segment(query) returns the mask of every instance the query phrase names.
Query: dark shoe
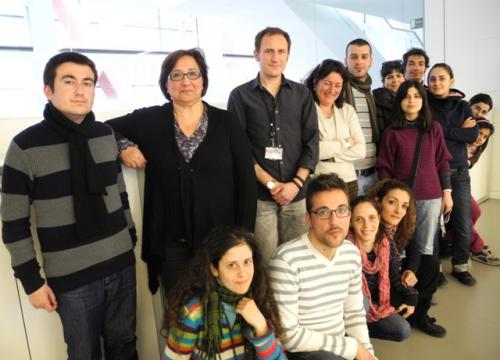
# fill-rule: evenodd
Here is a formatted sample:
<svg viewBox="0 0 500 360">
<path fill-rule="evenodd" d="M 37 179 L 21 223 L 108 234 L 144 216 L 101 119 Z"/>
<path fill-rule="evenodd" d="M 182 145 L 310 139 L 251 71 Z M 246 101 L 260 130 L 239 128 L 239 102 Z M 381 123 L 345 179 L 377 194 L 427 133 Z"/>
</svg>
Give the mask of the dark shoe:
<svg viewBox="0 0 500 360">
<path fill-rule="evenodd" d="M 444 275 L 443 272 L 440 272 L 438 276 L 438 287 L 441 287 L 447 284 L 448 282 L 448 281 Z"/>
<path fill-rule="evenodd" d="M 420 321 L 416 323 L 416 327 L 425 333 L 431 336 L 436 337 L 444 337 L 446 334 L 446 329 L 440 325 L 436 324 L 436 319 L 432 318 L 427 315 L 425 315 Z"/>
<path fill-rule="evenodd" d="M 474 286 L 476 283 L 476 279 L 467 271 L 455 272 L 457 271 L 452 271 L 452 276 L 453 276 L 459 281 L 463 284 L 467 286 Z"/>
</svg>

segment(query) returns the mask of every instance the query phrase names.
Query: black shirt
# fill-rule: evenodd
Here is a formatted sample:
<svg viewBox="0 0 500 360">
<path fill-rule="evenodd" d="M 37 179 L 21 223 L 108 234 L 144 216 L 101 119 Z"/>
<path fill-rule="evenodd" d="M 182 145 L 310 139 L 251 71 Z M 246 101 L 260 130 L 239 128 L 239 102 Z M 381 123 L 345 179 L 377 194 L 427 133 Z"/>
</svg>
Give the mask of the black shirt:
<svg viewBox="0 0 500 360">
<path fill-rule="evenodd" d="M 306 168 L 313 172 L 319 156 L 319 140 L 317 115 L 312 95 L 305 86 L 287 79 L 283 76 L 278 94 L 274 97 L 260 84 L 259 75 L 254 79 L 239 86 L 231 92 L 228 102 L 228 110 L 233 113 L 243 127 L 251 144 L 254 161 L 258 164 L 275 179 L 281 182 L 288 182 L 292 180 L 299 167 Z M 264 158 L 266 147 L 274 147 L 283 148 L 283 160 L 272 160 Z M 258 199 L 263 200 L 274 201 L 265 186 L 258 185 Z M 302 200 L 305 196 L 304 187 L 293 201 Z"/>
</svg>

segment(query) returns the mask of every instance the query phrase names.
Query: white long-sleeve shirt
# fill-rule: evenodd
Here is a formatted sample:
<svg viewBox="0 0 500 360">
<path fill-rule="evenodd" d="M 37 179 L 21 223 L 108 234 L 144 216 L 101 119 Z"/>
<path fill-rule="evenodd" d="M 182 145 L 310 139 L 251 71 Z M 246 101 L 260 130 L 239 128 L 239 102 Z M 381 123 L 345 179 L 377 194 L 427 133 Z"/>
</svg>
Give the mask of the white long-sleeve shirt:
<svg viewBox="0 0 500 360">
<path fill-rule="evenodd" d="M 286 334 L 284 346 L 287 351 L 293 352 L 328 351 L 347 359 L 355 359 L 358 342 L 373 354 L 373 348 L 370 342 L 366 321 L 361 284 L 362 267 L 359 251 L 353 244 L 346 240 L 339 246 L 333 259 L 329 260 L 314 248 L 306 234 L 280 246 L 270 261 L 270 268 L 271 283 Z"/>
<path fill-rule="evenodd" d="M 356 112 L 351 105 L 344 103 L 341 109 L 333 105 L 333 118 L 325 118 L 319 106 L 316 103 L 316 108 L 318 116 L 318 124 L 320 136 L 319 147 L 319 159 L 315 171 L 316 174 L 330 173 L 334 172 L 346 182 L 354 181 L 357 177 L 355 171 L 354 161 L 362 159 L 366 156 L 365 139 Z M 351 136 L 355 141 L 354 146 L 349 146 L 345 139 Z"/>
</svg>

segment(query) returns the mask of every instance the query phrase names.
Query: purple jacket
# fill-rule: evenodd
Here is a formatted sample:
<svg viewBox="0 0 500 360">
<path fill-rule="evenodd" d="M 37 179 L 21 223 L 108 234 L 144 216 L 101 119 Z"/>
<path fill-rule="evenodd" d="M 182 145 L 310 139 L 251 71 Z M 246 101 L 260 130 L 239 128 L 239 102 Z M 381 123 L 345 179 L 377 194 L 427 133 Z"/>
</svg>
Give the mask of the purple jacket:
<svg viewBox="0 0 500 360">
<path fill-rule="evenodd" d="M 450 172 L 449 160 L 453 159 L 447 149 L 442 130 L 440 124 L 435 120 L 433 128 L 430 132 L 424 133 L 415 183 L 415 196 L 416 200 L 423 200 L 434 199 L 442 197 L 442 189 L 440 179 L 440 173 Z M 418 133 L 418 129 L 414 128 L 402 129 L 397 130 L 389 128 L 384 131 L 382 141 L 380 144 L 376 163 L 376 167 L 380 178 L 384 178 L 388 177 L 400 180 L 405 180 L 409 178 L 415 150 Z"/>
</svg>

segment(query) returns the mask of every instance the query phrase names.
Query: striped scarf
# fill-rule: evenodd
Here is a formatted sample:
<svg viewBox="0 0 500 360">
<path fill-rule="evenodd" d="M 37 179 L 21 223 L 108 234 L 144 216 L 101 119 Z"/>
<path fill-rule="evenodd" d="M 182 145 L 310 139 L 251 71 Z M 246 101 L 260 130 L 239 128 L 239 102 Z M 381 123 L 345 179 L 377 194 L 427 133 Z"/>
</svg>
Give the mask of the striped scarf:
<svg viewBox="0 0 500 360">
<path fill-rule="evenodd" d="M 205 353 L 204 359 L 212 359 L 221 358 L 220 353 L 220 345 L 222 341 L 222 332 L 221 321 L 225 316 L 224 310 L 222 302 L 236 307 L 241 299 L 249 294 L 240 295 L 233 292 L 222 285 L 219 281 L 215 280 L 215 290 L 211 291 L 207 298 L 205 299 L 204 304 L 205 324 L 204 322 L 205 332 L 205 338 L 202 342 L 201 350 Z M 247 341 L 245 341 L 245 358 L 250 359 L 255 359 L 255 352 L 253 346 Z M 244 327 L 248 326 L 247 322 L 237 313 L 234 327 L 239 323 L 241 331 L 243 332 Z M 229 328 L 231 328 L 229 321 L 226 316 Z M 231 331 L 230 329 L 231 341 L 233 341 Z"/>
<path fill-rule="evenodd" d="M 369 118 L 372 131 L 372 141 L 377 144 L 380 140 L 380 128 L 382 125 L 377 123 L 377 113 L 375 101 L 372 94 L 371 90 L 372 80 L 369 74 L 364 82 L 356 78 L 349 73 L 348 79 L 350 86 L 347 86 L 345 94 L 346 96 L 346 101 L 350 104 L 356 109 L 356 105 L 354 99 L 351 86 L 358 90 L 365 95 L 369 113 Z"/>
<path fill-rule="evenodd" d="M 386 317 L 395 312 L 395 308 L 390 305 L 390 286 L 389 270 L 390 248 L 389 240 L 384 236 L 380 241 L 376 241 L 373 250 L 377 256 L 373 262 L 368 259 L 367 254 L 360 246 L 358 241 L 353 237 L 352 242 L 360 249 L 363 271 L 364 273 L 373 274 L 379 274 L 378 280 L 379 304 L 372 303 L 371 294 L 369 290 L 366 278 L 363 273 L 362 280 L 362 288 L 364 295 L 368 298 L 369 304 L 369 311 L 367 315 L 368 322 L 375 322 Z"/>
</svg>

